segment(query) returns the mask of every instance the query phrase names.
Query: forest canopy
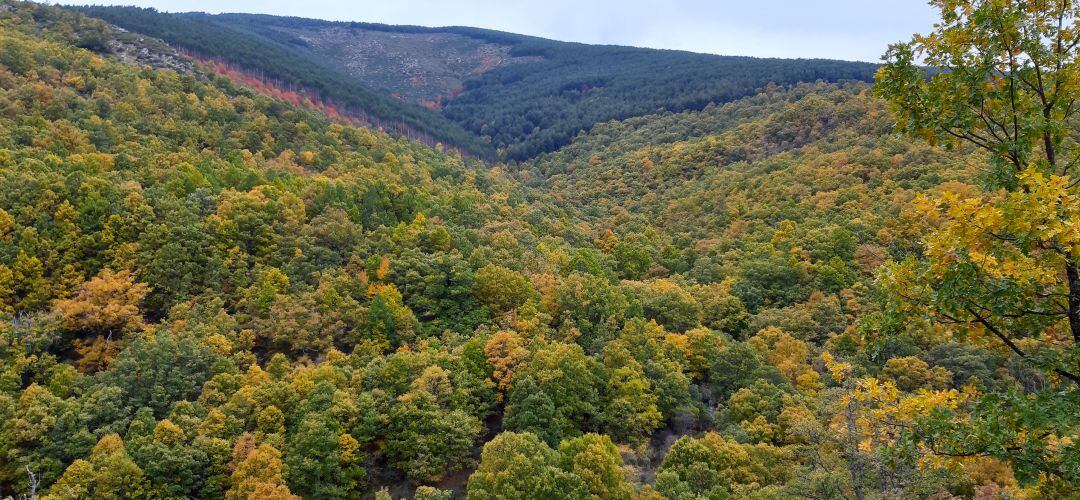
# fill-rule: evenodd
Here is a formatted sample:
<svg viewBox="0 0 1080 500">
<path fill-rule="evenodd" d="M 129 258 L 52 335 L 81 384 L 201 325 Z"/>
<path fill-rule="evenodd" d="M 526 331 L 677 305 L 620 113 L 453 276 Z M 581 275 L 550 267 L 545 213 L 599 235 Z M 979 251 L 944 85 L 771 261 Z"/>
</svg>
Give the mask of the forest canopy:
<svg viewBox="0 0 1080 500">
<path fill-rule="evenodd" d="M 567 145 L 578 133 L 599 123 L 667 111 L 694 110 L 748 96 L 770 82 L 779 85 L 818 81 L 870 81 L 877 65 L 833 60 L 776 59 L 709 55 L 686 52 L 570 43 L 480 29 L 459 27 L 429 28 L 358 23 L 338 23 L 299 18 L 238 14 L 209 15 L 198 13 L 171 14 L 131 7 L 80 7 L 82 12 L 211 58 L 220 58 L 298 87 L 317 91 L 324 98 L 385 119 L 389 113 L 402 113 L 407 125 L 478 154 L 476 138 L 462 138 L 460 127 L 479 137 L 496 150 L 500 160 L 522 161 Z M 392 43 L 412 35 L 452 34 L 504 47 L 509 57 L 521 58 L 519 62 L 475 69 L 450 95 L 428 95 L 432 101 L 444 101 L 438 114 L 407 110 L 415 106 L 393 106 L 372 94 L 372 86 L 384 72 L 396 75 L 410 71 L 411 54 L 404 61 L 382 61 L 386 67 L 370 62 L 359 74 L 345 71 L 351 57 L 365 57 L 365 45 L 334 45 L 335 51 L 319 51 L 320 37 L 340 36 L 339 29 L 358 37 L 366 31 L 388 32 L 397 35 L 380 43 Z M 460 128 L 449 128 L 447 120 Z"/>
<path fill-rule="evenodd" d="M 1080 483 L 1077 299 L 1075 143 L 1076 8 L 993 1 L 937 1 L 943 19 L 933 33 L 890 48 L 876 82 L 777 84 L 728 102 L 601 123 L 566 146 L 517 165 L 489 165 L 449 148 L 433 147 L 266 94 L 149 41 L 73 11 L 33 3 L 0 1 L 0 496 L 55 498 L 704 498 L 1071 498 Z M 926 74 L 916 60 L 950 70 Z M 132 43 L 145 58 L 126 60 Z"/>
</svg>

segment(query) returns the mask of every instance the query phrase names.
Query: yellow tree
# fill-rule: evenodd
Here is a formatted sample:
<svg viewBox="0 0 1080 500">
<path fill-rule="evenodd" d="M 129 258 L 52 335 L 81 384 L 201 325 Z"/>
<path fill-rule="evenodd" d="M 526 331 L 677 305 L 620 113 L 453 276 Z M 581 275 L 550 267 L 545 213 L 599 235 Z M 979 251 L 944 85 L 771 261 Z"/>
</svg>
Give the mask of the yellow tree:
<svg viewBox="0 0 1080 500">
<path fill-rule="evenodd" d="M 777 368 L 797 389 L 813 392 L 820 389 L 819 375 L 809 364 L 808 360 L 810 352 L 808 344 L 775 327 L 768 327 L 760 331 L 748 340 L 749 345 L 770 364 Z"/>
<path fill-rule="evenodd" d="M 499 331 L 486 342 L 484 348 L 486 358 L 493 368 L 493 374 L 498 386 L 500 399 L 510 387 L 515 370 L 526 359 L 528 352 L 523 346 L 522 338 L 514 332 L 506 331 Z"/>
<path fill-rule="evenodd" d="M 56 302 L 55 310 L 65 328 L 71 331 L 100 334 L 114 332 L 118 334 L 140 327 L 142 323 L 142 317 L 139 311 L 139 304 L 149 292 L 149 286 L 134 282 L 130 271 L 115 272 L 104 268 L 98 275 L 84 284 L 75 298 Z"/>
<path fill-rule="evenodd" d="M 877 92 L 891 104 L 901 130 L 934 142 L 963 143 L 985 151 L 989 159 L 987 191 L 971 196 L 948 193 L 938 199 L 919 197 L 914 205 L 925 221 L 925 261 L 895 267 L 887 275 L 901 294 L 935 313 L 939 319 L 992 335 L 1019 356 L 1030 359 L 1036 356 L 1017 340 L 1031 338 L 1052 346 L 1073 347 L 1080 339 L 1080 203 L 1076 195 L 1078 160 L 1073 119 L 1080 90 L 1078 9 L 1072 1 L 933 0 L 943 19 L 931 35 L 916 35 L 911 43 L 892 45 L 878 75 Z M 1043 364 L 1062 377 L 1080 384 L 1076 359 L 1057 359 Z M 938 70 L 930 77 L 916 63 L 918 58 Z"/>
<path fill-rule="evenodd" d="M 1050 384 L 1039 393 L 1014 391 L 985 396 L 973 418 L 975 425 L 962 427 L 943 422 L 924 431 L 927 439 L 937 440 L 940 452 L 960 455 L 988 453 L 1011 461 L 1022 478 L 1057 477 L 1067 482 L 1080 480 L 1079 452 L 1074 443 L 1080 418 L 1080 274 L 1080 155 L 1077 148 L 1076 101 L 1080 94 L 1080 7 L 1071 0 L 932 0 L 942 19 L 930 33 L 890 47 L 877 77 L 877 93 L 890 103 L 901 131 L 930 141 L 969 148 L 987 159 L 985 190 L 972 194 L 949 192 L 937 198 L 919 197 L 914 204 L 924 229 L 923 254 L 885 268 L 882 283 L 897 300 L 893 312 L 906 323 L 917 313 L 948 328 L 958 340 L 997 346 L 1042 369 Z M 936 70 L 928 75 L 920 62 Z"/>
<path fill-rule="evenodd" d="M 262 444 L 252 449 L 242 449 L 239 454 L 243 457 L 233 457 L 239 459 L 232 476 L 232 488 L 226 493 L 226 498 L 239 500 L 244 499 L 293 499 L 300 498 L 291 494 L 284 481 L 283 474 L 284 465 L 281 456 L 281 452 L 269 444 Z M 242 440 L 237 443 L 238 450 L 249 443 Z"/>
<path fill-rule="evenodd" d="M 943 467 L 950 464 L 942 460 L 927 460 L 933 450 L 925 441 L 914 435 L 920 428 L 922 418 L 936 412 L 957 410 L 972 397 L 972 393 L 953 390 L 936 390 L 921 389 L 916 393 L 904 393 L 891 381 L 870 377 L 858 379 L 852 377 L 853 365 L 839 361 L 826 351 L 820 357 L 833 380 L 842 386 L 843 391 L 828 420 L 829 432 L 822 436 L 829 447 L 837 450 L 847 466 L 851 491 L 857 499 L 865 498 L 864 488 L 870 484 L 870 478 L 878 478 L 878 486 L 902 496 L 903 490 L 918 480 L 920 469 L 928 467 Z"/>
<path fill-rule="evenodd" d="M 887 490 L 901 491 L 919 478 L 919 469 L 948 466 L 948 461 L 935 460 L 928 446 L 911 438 L 911 430 L 918 427 L 919 419 L 935 411 L 958 409 L 969 395 L 955 390 L 932 391 L 923 389 L 914 394 L 903 393 L 891 382 L 870 377 L 852 381 L 848 392 L 840 400 L 837 411 L 830 422 L 833 443 L 839 446 L 851 473 L 852 487 L 858 497 L 862 497 L 861 486 L 867 476 L 876 476 Z"/>
<path fill-rule="evenodd" d="M 93 371 L 106 367 L 120 348 L 113 340 L 144 326 L 139 306 L 150 290 L 147 285 L 135 282 L 129 270 L 116 273 L 106 268 L 95 277 L 83 284 L 75 298 L 57 301 L 54 306 L 54 311 L 65 329 L 81 335 L 73 342 L 80 356 L 78 366 L 85 371 Z"/>
</svg>

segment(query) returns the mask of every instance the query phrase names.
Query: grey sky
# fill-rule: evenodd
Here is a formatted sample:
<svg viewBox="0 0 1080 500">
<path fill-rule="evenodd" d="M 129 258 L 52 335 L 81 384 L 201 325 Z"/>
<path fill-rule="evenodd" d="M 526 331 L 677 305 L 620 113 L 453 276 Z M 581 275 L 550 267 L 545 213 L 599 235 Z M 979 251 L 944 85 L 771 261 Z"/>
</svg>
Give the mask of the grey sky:
<svg viewBox="0 0 1080 500">
<path fill-rule="evenodd" d="M 720 54 L 771 57 L 817 57 L 877 62 L 889 43 L 908 39 L 912 33 L 929 31 L 936 17 L 925 0 L 538 0 L 372 0 L 360 1 L 338 0 L 123 0 L 103 3 L 155 7 L 163 11 L 248 12 L 339 20 L 434 26 L 459 25 L 482 27 L 561 40 L 678 49 Z M 61 3 L 97 3 L 103 0 L 67 1 Z"/>
</svg>

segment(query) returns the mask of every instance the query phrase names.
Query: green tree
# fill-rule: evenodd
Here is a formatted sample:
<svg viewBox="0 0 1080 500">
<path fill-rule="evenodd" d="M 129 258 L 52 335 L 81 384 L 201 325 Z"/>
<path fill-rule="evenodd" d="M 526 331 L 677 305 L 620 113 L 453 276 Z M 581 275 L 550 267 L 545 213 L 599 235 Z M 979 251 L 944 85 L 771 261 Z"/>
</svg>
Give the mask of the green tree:
<svg viewBox="0 0 1080 500">
<path fill-rule="evenodd" d="M 11 266 L 13 291 L 16 298 L 14 306 L 15 310 L 31 311 L 44 307 L 47 303 L 52 294 L 51 285 L 45 275 L 45 270 L 41 260 L 21 250 Z"/>
<path fill-rule="evenodd" d="M 601 411 L 601 393 L 604 381 L 603 367 L 594 359 L 586 355 L 579 345 L 555 343 L 538 350 L 532 357 L 516 374 L 508 395 L 506 426 L 508 430 L 533 432 L 543 437 L 545 441 L 553 445 L 567 437 L 572 437 L 593 429 L 595 422 Z"/>
<path fill-rule="evenodd" d="M 776 384 L 787 384 L 786 378 L 774 367 L 764 364 L 757 353 L 747 343 L 739 342 L 732 342 L 723 349 L 713 361 L 708 372 L 712 387 L 712 391 L 718 399 L 725 400 L 733 393 L 759 379 Z"/>
<path fill-rule="evenodd" d="M 728 399 L 727 406 L 731 419 L 745 429 L 757 441 L 773 441 L 779 438 L 779 428 L 777 420 L 783 407 L 783 390 L 767 381 L 758 379 L 748 386 L 738 390 Z"/>
<path fill-rule="evenodd" d="M 377 285 L 372 287 L 373 296 L 369 305 L 364 322 L 365 329 L 374 339 L 386 341 L 395 346 L 399 346 L 413 341 L 419 328 L 418 322 L 412 311 L 403 303 L 402 296 L 395 286 L 391 285 Z"/>
<path fill-rule="evenodd" d="M 150 484 L 153 496 L 175 497 L 180 496 L 197 496 L 205 492 L 206 483 L 212 476 L 211 457 L 203 447 L 192 445 L 192 440 L 182 428 L 167 418 L 155 424 L 149 408 L 144 408 L 138 412 L 126 434 L 128 450 L 133 459 L 144 472 Z"/>
<path fill-rule="evenodd" d="M 582 499 L 588 498 L 590 491 L 582 479 L 560 468 L 558 454 L 534 434 L 527 433 L 503 432 L 484 445 L 480 464 L 469 479 L 467 490 L 469 500 L 490 500 L 508 498 L 539 499 L 559 498 Z"/>
<path fill-rule="evenodd" d="M 478 300 L 496 313 L 503 313 L 522 306 L 529 298 L 535 294 L 529 281 L 519 273 L 510 269 L 492 264 L 488 264 L 475 273 L 475 293 Z"/>
<path fill-rule="evenodd" d="M 614 248 L 612 253 L 620 277 L 633 280 L 642 278 L 649 269 L 652 263 L 652 256 L 649 251 L 638 244 L 623 241 L 617 243 Z"/>
<path fill-rule="evenodd" d="M 614 499 L 630 499 L 634 490 L 627 480 L 622 458 L 617 447 L 607 436 L 590 433 L 561 442 L 557 451 L 557 462 L 563 470 L 581 479 L 587 487 L 591 498 Z"/>
<path fill-rule="evenodd" d="M 126 453 L 123 442 L 117 434 L 105 436 L 97 443 L 87 460 L 78 460 L 72 463 L 46 496 L 48 498 L 65 499 L 88 498 L 116 499 L 131 498 L 149 498 L 148 486 L 143 472 Z"/>
<path fill-rule="evenodd" d="M 691 287 L 690 292 L 700 304 L 703 312 L 702 321 L 703 325 L 726 334 L 737 339 L 744 331 L 750 319 L 745 307 L 740 299 L 731 293 L 731 282 L 709 284 Z"/>
<path fill-rule="evenodd" d="M 709 499 L 738 497 L 757 492 L 770 485 L 781 484 L 790 478 L 789 463 L 790 458 L 777 448 L 767 445 L 744 445 L 710 431 L 700 438 L 682 437 L 670 448 L 657 475 L 656 489 L 668 498 L 681 499 Z M 771 495 L 761 494 L 765 498 Z"/>
<path fill-rule="evenodd" d="M 676 282 L 664 279 L 642 282 L 626 282 L 631 289 L 635 291 L 642 306 L 645 317 L 655 320 L 671 331 L 683 332 L 700 325 L 702 318 L 702 306 L 694 296 Z"/>
<path fill-rule="evenodd" d="M 627 321 L 618 338 L 608 344 L 603 353 L 605 366 L 614 371 L 622 367 L 632 367 L 645 375 L 649 386 L 649 394 L 642 394 L 634 396 L 642 417 L 649 413 L 648 407 L 652 405 L 651 398 L 655 394 L 655 404 L 663 418 L 670 418 L 690 405 L 690 381 L 683 371 L 683 367 L 676 359 L 677 354 L 669 352 L 665 344 L 668 335 L 663 328 L 654 321 L 648 321 L 638 318 Z M 631 378 L 612 383 L 612 390 L 617 385 L 638 383 Z M 620 394 L 624 395 L 635 392 L 622 390 Z M 651 420 L 646 417 L 642 422 Z"/>
<path fill-rule="evenodd" d="M 351 463 L 348 447 L 351 437 L 341 433 L 339 424 L 329 411 L 313 411 L 304 416 L 294 430 L 289 433 L 288 453 L 285 459 L 288 483 L 294 486 L 290 489 L 302 496 L 324 498 L 345 498 L 358 491 L 364 475 L 364 470 L 356 464 Z"/>
<path fill-rule="evenodd" d="M 568 338 L 575 336 L 577 342 L 591 353 L 600 351 L 605 343 L 616 336 L 623 323 L 630 314 L 633 307 L 629 294 L 622 288 L 612 284 L 605 278 L 589 274 L 581 274 L 575 273 L 559 280 L 547 302 L 547 311 L 555 320 L 555 327 Z"/>
<path fill-rule="evenodd" d="M 203 384 L 210 376 L 217 356 L 208 346 L 199 343 L 191 334 L 175 334 L 165 330 L 150 338 L 139 338 L 131 342 L 130 346 L 123 351 L 108 371 L 98 373 L 95 378 L 102 384 L 119 388 L 123 392 L 126 402 L 136 408 L 147 406 L 152 409 L 156 417 L 164 417 L 175 401 L 194 399 L 199 393 Z"/>
<path fill-rule="evenodd" d="M 413 479 L 421 481 L 436 481 L 446 474 L 467 466 L 469 453 L 482 428 L 480 421 L 460 410 L 448 410 L 439 406 L 435 396 L 425 391 L 415 391 L 402 395 L 390 411 L 386 445 L 386 455 L 390 464 Z"/>
<path fill-rule="evenodd" d="M 606 400 L 601 418 L 607 431 L 621 442 L 635 443 L 648 438 L 661 423 L 662 416 L 657 407 L 657 397 L 651 391 L 649 382 L 637 366 L 623 366 L 612 371 L 604 395 Z"/>
</svg>

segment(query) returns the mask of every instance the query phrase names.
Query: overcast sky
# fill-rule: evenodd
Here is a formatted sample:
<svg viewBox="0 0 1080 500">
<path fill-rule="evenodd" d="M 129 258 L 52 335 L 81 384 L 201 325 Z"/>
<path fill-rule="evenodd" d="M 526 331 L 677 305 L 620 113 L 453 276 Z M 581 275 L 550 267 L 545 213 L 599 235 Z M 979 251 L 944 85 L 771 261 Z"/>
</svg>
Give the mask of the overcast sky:
<svg viewBox="0 0 1080 500">
<path fill-rule="evenodd" d="M 929 31 L 936 17 L 924 0 L 533 0 L 187 0 L 128 0 L 103 3 L 147 6 L 166 11 L 241 12 L 296 16 L 334 20 L 434 26 L 460 25 L 481 27 L 568 41 L 689 50 L 719 54 L 770 57 L 816 57 L 877 62 L 889 43 L 909 39 L 912 33 Z M 99 3 L 103 0 L 67 1 L 61 3 Z"/>
</svg>

